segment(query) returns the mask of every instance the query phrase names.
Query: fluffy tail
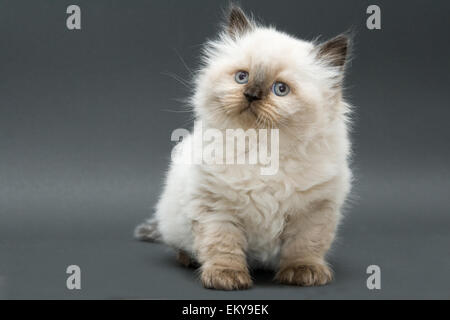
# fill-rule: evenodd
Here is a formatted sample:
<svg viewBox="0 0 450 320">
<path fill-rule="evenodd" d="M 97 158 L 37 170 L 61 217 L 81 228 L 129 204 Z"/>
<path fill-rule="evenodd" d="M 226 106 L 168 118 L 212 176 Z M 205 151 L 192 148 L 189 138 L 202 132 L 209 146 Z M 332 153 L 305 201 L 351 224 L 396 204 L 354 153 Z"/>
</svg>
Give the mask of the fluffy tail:
<svg viewBox="0 0 450 320">
<path fill-rule="evenodd" d="M 153 218 L 152 218 L 139 225 L 135 228 L 134 234 L 135 238 L 141 241 L 153 242 L 157 242 L 161 241 L 161 233 L 159 232 L 157 219 Z"/>
</svg>

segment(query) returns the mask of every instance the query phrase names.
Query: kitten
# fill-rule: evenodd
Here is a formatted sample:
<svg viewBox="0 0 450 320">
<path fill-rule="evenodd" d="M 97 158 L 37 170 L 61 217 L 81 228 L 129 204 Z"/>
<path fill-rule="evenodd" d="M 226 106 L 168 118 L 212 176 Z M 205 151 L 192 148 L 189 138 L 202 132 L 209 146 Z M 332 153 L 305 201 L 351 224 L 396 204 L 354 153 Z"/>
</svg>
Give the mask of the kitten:
<svg viewBox="0 0 450 320">
<path fill-rule="evenodd" d="M 225 290 L 246 289 L 252 285 L 249 267 L 265 267 L 276 271 L 275 280 L 281 283 L 304 286 L 324 285 L 332 280 L 332 273 L 324 258 L 333 241 L 341 215 L 340 211 L 350 189 L 351 174 L 348 164 L 350 145 L 347 132 L 349 106 L 342 98 L 342 84 L 349 40 L 344 34 L 322 44 L 303 41 L 274 29 L 260 26 L 246 16 L 239 7 L 230 8 L 227 24 L 217 40 L 207 43 L 204 52 L 204 62 L 196 77 L 194 94 L 192 98 L 196 119 L 201 121 L 203 126 L 224 131 L 228 128 L 276 128 L 279 133 L 279 169 L 275 175 L 261 175 L 258 165 L 218 165 L 171 163 L 164 191 L 157 205 L 155 217 L 136 228 L 136 237 L 142 240 L 161 240 L 177 250 L 179 261 L 186 265 L 200 263 L 201 281 L 205 287 Z M 184 154 L 192 139 L 192 135 L 178 144 Z"/>
</svg>

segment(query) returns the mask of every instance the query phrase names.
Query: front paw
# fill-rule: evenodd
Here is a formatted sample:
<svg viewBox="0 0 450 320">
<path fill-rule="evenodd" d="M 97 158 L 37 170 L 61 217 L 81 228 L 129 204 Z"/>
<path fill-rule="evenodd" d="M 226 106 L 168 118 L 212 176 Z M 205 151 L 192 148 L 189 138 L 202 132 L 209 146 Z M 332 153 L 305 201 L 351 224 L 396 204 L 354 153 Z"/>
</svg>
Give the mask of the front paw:
<svg viewBox="0 0 450 320">
<path fill-rule="evenodd" d="M 331 270 L 325 265 L 321 264 L 317 264 L 311 263 L 312 264 L 298 265 L 288 266 L 281 269 L 277 274 L 275 278 L 277 281 L 283 284 L 303 286 L 317 286 L 324 285 L 330 282 L 333 278 Z"/>
<path fill-rule="evenodd" d="M 244 269 L 242 270 L 237 270 L 220 268 L 213 266 L 202 269 L 201 280 L 205 288 L 224 290 L 241 290 L 250 288 L 252 285 L 252 280 L 248 271 Z"/>
</svg>

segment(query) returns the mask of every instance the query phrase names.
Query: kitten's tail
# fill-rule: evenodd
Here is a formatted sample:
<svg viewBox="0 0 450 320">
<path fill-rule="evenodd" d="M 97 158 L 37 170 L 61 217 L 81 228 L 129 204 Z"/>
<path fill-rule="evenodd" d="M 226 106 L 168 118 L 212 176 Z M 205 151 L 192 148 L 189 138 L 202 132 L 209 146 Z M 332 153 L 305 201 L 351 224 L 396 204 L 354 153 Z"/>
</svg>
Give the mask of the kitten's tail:
<svg viewBox="0 0 450 320">
<path fill-rule="evenodd" d="M 135 228 L 134 235 L 135 238 L 141 241 L 152 242 L 160 242 L 161 240 L 161 234 L 158 228 L 158 223 L 156 219 L 152 218 L 139 225 Z"/>
</svg>

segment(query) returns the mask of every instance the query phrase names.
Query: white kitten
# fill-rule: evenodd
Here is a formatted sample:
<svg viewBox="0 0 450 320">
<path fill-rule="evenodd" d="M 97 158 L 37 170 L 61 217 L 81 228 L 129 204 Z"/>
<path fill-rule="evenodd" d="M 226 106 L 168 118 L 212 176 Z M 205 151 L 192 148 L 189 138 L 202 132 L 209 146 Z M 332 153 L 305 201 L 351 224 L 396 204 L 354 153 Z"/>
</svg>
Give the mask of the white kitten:
<svg viewBox="0 0 450 320">
<path fill-rule="evenodd" d="M 339 36 L 323 44 L 317 44 L 300 40 L 271 28 L 262 27 L 247 18 L 239 8 L 233 7 L 230 12 L 227 26 L 217 40 L 207 44 L 204 51 L 204 63 L 196 78 L 196 87 L 192 101 L 197 118 L 205 128 L 215 128 L 224 132 L 228 128 L 275 128 L 279 130 L 279 169 L 275 175 L 260 175 L 260 165 L 217 165 L 172 163 L 167 178 L 165 189 L 157 206 L 155 218 L 136 228 L 136 236 L 143 240 L 161 240 L 179 251 L 179 260 L 185 264 L 195 261 L 201 265 L 201 280 L 206 287 L 227 290 L 249 288 L 252 283 L 247 266 L 261 266 L 277 270 L 276 279 L 283 283 L 308 286 L 325 284 L 331 280 L 332 274 L 325 261 L 325 255 L 333 241 L 340 216 L 340 210 L 350 189 L 351 173 L 348 166 L 350 145 L 347 133 L 347 115 L 350 107 L 342 99 L 342 83 L 348 44 L 347 36 Z M 181 157 L 190 157 L 191 136 L 180 143 Z"/>
</svg>

